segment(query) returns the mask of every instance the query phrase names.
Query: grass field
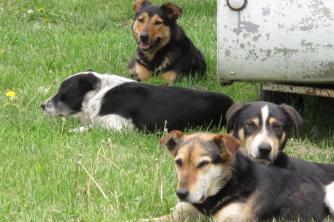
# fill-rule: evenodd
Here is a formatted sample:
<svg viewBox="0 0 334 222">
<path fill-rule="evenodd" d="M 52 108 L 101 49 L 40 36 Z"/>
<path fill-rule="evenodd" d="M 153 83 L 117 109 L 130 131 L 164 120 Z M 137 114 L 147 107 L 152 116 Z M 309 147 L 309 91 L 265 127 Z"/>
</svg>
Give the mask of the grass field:
<svg viewBox="0 0 334 222">
<path fill-rule="evenodd" d="M 78 121 L 47 118 L 39 107 L 41 102 L 53 94 L 62 80 L 70 74 L 91 69 L 103 73 L 115 73 L 128 76 L 127 65 L 135 49 L 135 43 L 132 36 L 131 29 L 133 14 L 131 0 L 93 0 L 89 1 L 75 0 L 0 0 L 0 125 L 0 221 L 122 221 L 161 215 L 169 212 L 176 202 L 174 192 L 176 181 L 172 160 L 167 151 L 159 149 L 158 142 L 161 134 L 152 135 L 139 132 L 129 132 L 115 133 L 97 129 L 84 134 L 69 134 L 68 130 L 79 125 Z M 250 101 L 258 99 L 258 84 L 238 83 L 228 87 L 222 87 L 218 84 L 216 76 L 216 3 L 212 0 L 177 0 L 185 12 L 179 22 L 194 42 L 205 54 L 208 65 L 208 79 L 201 81 L 184 79 L 176 85 L 226 93 L 237 101 Z M 288 152 L 293 155 L 320 162 L 334 161 L 333 116 L 333 106 L 327 101 L 320 106 L 319 99 L 309 98 L 306 119 L 306 129 L 301 138 L 291 140 L 288 144 Z M 5 95 L 8 90 L 15 90 L 16 96 L 10 98 Z M 152 84 L 160 84 L 161 80 L 157 78 L 151 81 Z"/>
</svg>

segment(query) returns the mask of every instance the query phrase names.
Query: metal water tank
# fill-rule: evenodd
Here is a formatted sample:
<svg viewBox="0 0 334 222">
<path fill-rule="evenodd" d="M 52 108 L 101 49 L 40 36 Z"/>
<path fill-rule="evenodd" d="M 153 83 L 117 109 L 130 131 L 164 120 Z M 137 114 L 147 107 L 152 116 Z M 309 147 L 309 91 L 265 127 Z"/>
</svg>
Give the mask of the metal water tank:
<svg viewBox="0 0 334 222">
<path fill-rule="evenodd" d="M 218 0 L 217 28 L 218 40 L 218 74 L 222 82 L 237 81 L 256 81 L 276 83 L 303 84 L 334 84 L 334 0 Z"/>
</svg>

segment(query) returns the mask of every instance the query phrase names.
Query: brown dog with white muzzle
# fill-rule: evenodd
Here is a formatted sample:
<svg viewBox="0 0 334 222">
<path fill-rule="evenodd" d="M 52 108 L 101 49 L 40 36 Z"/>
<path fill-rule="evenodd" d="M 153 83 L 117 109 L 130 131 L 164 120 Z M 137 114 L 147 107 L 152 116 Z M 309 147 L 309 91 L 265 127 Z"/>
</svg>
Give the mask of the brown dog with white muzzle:
<svg viewBox="0 0 334 222">
<path fill-rule="evenodd" d="M 198 133 L 187 135 L 180 131 L 172 131 L 161 139 L 161 144 L 167 147 L 169 151 L 174 158 L 178 177 L 178 184 L 176 193 L 180 201 L 171 214 L 150 220 L 140 220 L 161 222 L 174 221 L 195 221 L 203 216 L 212 217 L 216 222 L 245 221 L 268 221 L 282 219 L 286 221 L 322 221 L 328 214 L 328 208 L 334 203 L 329 203 L 327 207 L 324 202 L 325 194 L 325 185 L 317 178 L 306 174 L 289 171 L 271 166 L 264 166 L 253 161 L 239 151 L 240 142 L 230 135 L 222 134 Z"/>
</svg>

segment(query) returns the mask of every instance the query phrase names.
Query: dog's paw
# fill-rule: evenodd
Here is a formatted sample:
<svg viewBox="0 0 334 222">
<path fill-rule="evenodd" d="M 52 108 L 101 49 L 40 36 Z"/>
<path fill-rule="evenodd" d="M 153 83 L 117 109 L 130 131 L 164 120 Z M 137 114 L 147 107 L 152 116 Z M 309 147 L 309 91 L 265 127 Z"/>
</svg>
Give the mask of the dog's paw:
<svg viewBox="0 0 334 222">
<path fill-rule="evenodd" d="M 140 82 L 141 82 L 141 81 L 137 74 L 135 73 L 133 73 L 129 76 L 134 80 Z"/>
<path fill-rule="evenodd" d="M 89 131 L 90 128 L 88 127 L 83 126 L 83 127 L 76 128 L 69 130 L 69 133 L 83 133 Z"/>
<path fill-rule="evenodd" d="M 161 219 L 160 217 L 158 218 L 143 219 L 136 220 L 138 221 L 135 222 L 170 222 L 175 220 L 170 220 L 162 217 Z"/>
</svg>

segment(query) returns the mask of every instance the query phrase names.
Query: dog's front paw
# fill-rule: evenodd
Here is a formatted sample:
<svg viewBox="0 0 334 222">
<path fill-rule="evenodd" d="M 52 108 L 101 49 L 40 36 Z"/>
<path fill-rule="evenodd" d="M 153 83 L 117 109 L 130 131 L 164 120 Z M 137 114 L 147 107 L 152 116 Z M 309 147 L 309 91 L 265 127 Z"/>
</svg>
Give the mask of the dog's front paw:
<svg viewBox="0 0 334 222">
<path fill-rule="evenodd" d="M 145 219 L 140 219 L 136 221 L 139 222 L 170 222 L 175 220 L 170 220 L 168 219 L 167 221 L 165 217 L 163 217 L 159 218 L 161 217 L 157 218 Z"/>
<path fill-rule="evenodd" d="M 135 73 L 133 73 L 129 76 L 134 80 L 140 82 L 141 82 L 141 80 L 137 74 Z"/>
<path fill-rule="evenodd" d="M 158 220 L 155 219 L 140 219 L 136 222 L 154 222 Z"/>
<path fill-rule="evenodd" d="M 83 126 L 83 127 L 76 128 L 69 130 L 69 133 L 83 133 L 89 131 L 90 128 L 88 127 Z"/>
</svg>

